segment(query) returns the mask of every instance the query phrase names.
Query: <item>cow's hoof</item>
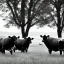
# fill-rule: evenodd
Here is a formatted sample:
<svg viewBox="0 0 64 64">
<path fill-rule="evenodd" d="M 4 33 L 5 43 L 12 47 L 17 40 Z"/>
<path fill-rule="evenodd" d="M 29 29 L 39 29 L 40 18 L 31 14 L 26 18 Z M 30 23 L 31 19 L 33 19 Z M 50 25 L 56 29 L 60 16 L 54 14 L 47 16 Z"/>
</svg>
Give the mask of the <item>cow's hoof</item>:
<svg viewBox="0 0 64 64">
<path fill-rule="evenodd" d="M 12 56 L 12 49 L 10 52 Z"/>
</svg>

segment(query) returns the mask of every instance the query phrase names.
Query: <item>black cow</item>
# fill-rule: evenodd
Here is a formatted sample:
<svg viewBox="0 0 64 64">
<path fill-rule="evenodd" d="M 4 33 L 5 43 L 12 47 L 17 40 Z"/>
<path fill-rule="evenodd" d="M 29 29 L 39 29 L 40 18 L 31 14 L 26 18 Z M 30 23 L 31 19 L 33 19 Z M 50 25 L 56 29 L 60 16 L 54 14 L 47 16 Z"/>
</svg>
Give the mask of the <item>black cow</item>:
<svg viewBox="0 0 64 64">
<path fill-rule="evenodd" d="M 28 49 L 28 48 L 31 42 L 31 40 L 35 39 L 33 38 L 28 37 L 28 38 L 21 39 L 17 39 L 15 44 L 14 53 L 16 49 L 22 51 L 20 52 L 25 52 L 26 51 L 27 53 Z"/>
<path fill-rule="evenodd" d="M 59 44 L 60 46 L 59 41 L 61 43 L 60 39 L 51 37 L 50 38 L 48 34 L 48 36 L 44 35 L 45 36 L 40 35 L 41 39 L 42 38 L 44 39 L 42 40 L 48 49 L 48 50 L 51 55 L 52 51 L 56 51 L 54 52 L 59 51 L 60 51 L 60 56 L 62 53 L 62 51 L 58 48 L 60 48 Z"/>
<path fill-rule="evenodd" d="M 5 54 L 5 50 L 11 51 L 10 52 L 12 55 L 12 48 L 14 45 L 17 38 L 18 38 L 20 37 L 12 36 L 13 37 L 9 36 L 7 38 L 3 38 L 0 40 L 1 52 Z"/>
<path fill-rule="evenodd" d="M 59 49 L 62 55 L 62 50 L 64 53 L 64 39 L 63 39 L 59 41 Z"/>
</svg>

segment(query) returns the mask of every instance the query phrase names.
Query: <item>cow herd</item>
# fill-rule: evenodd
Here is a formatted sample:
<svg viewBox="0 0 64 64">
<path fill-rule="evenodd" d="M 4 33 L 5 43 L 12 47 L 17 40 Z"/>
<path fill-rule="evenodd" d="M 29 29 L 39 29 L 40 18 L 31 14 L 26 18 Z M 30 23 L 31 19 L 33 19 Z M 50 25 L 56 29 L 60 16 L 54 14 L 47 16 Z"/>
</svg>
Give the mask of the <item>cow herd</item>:
<svg viewBox="0 0 64 64">
<path fill-rule="evenodd" d="M 7 38 L 0 38 L 0 52 L 4 54 L 5 54 L 5 50 L 9 51 L 12 55 L 13 51 L 15 52 L 15 50 L 20 50 L 21 52 L 25 52 L 26 51 L 27 53 L 28 49 L 28 48 L 31 42 L 32 39 L 33 41 L 33 38 L 27 37 L 29 38 L 19 39 L 21 37 L 17 36 L 19 37 L 14 36 L 10 37 L 12 36 L 8 36 Z"/>
<path fill-rule="evenodd" d="M 16 37 L 17 36 L 9 36 L 6 38 L 0 38 L 0 52 L 4 54 L 5 54 L 5 50 L 9 51 L 12 55 L 13 51 L 15 53 L 16 50 L 18 50 L 22 52 L 27 52 L 30 44 L 32 43 L 32 41 L 34 38 L 29 37 L 21 39 L 20 40 L 20 36 Z M 52 51 L 56 51 L 54 52 L 59 51 L 60 53 L 61 56 L 63 51 L 64 53 L 64 39 L 60 40 L 61 39 L 51 37 L 48 35 L 42 35 L 44 36 L 40 35 L 41 39 L 42 37 L 42 43 L 43 41 L 48 50 L 51 55 Z"/>
</svg>

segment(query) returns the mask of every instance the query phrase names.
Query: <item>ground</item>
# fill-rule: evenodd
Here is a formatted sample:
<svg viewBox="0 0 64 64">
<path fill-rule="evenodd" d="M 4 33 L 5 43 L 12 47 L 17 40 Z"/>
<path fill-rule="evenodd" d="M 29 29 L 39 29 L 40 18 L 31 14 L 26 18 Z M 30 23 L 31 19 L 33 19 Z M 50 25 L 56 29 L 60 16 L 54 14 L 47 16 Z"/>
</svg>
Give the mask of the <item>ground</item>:
<svg viewBox="0 0 64 64">
<path fill-rule="evenodd" d="M 27 53 L 21 53 L 20 51 L 16 51 L 15 54 L 14 52 L 12 56 L 7 50 L 5 54 L 0 53 L 0 64 L 64 64 L 64 55 L 61 55 L 61 57 L 59 52 L 52 52 L 51 56 L 48 52 L 47 47 L 46 49 L 45 45 L 33 45 L 35 46 L 30 46 Z"/>
</svg>

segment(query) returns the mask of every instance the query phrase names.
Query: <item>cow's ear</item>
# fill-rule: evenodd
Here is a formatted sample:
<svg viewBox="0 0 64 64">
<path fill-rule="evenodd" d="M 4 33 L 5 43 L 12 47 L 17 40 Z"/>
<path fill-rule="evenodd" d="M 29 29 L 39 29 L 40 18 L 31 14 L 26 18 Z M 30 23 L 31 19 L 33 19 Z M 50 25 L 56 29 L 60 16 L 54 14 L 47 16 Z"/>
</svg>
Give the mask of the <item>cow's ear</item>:
<svg viewBox="0 0 64 64">
<path fill-rule="evenodd" d="M 20 38 L 20 36 L 16 37 L 19 38 Z"/>
<path fill-rule="evenodd" d="M 43 37 L 41 34 L 40 37 Z"/>
<path fill-rule="evenodd" d="M 26 39 L 26 38 L 27 37 L 23 38 Z"/>
<path fill-rule="evenodd" d="M 34 38 L 31 38 L 32 41 Z"/>
<path fill-rule="evenodd" d="M 11 38 L 11 36 L 7 36 L 10 38 Z"/>
<path fill-rule="evenodd" d="M 49 37 L 49 36 L 50 35 L 46 36 Z"/>
<path fill-rule="evenodd" d="M 41 41 L 44 42 L 44 40 Z"/>
<path fill-rule="evenodd" d="M 30 43 L 32 43 L 31 41 Z"/>
</svg>

